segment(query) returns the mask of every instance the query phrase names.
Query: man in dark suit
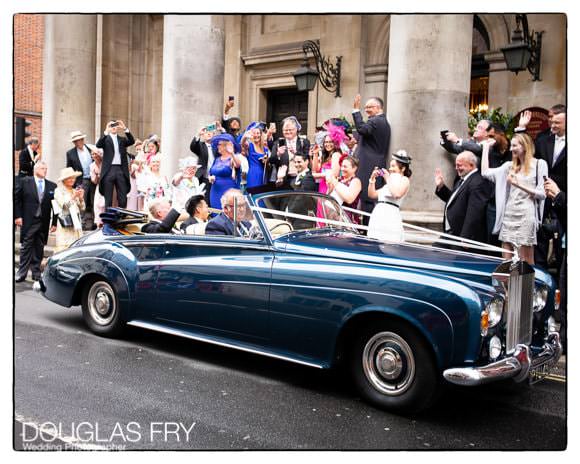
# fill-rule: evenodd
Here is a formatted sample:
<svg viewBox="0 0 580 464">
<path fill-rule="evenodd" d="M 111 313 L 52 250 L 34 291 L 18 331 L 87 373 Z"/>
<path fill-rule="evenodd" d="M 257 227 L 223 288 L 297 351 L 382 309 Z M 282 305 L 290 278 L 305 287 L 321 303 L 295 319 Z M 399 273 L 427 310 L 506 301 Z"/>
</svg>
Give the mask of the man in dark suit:
<svg viewBox="0 0 580 464">
<path fill-rule="evenodd" d="M 281 189 L 289 189 L 292 181 L 296 174 L 292 160 L 296 153 L 302 153 L 308 155 L 310 150 L 310 143 L 307 138 L 299 135 L 301 128 L 300 124 L 295 116 L 286 117 L 282 122 L 282 129 L 283 137 L 276 140 L 269 139 L 268 143 L 271 153 L 266 168 L 266 181 L 275 183 L 276 186 Z"/>
<path fill-rule="evenodd" d="M 551 120 L 551 135 L 539 138 L 536 142 L 535 151 L 535 157 L 546 161 L 548 168 L 548 176 L 557 186 L 560 191 L 567 192 L 567 154 L 566 131 L 566 109 L 563 105 L 559 107 L 553 107 L 553 116 Z M 534 249 L 534 258 L 535 264 L 544 268 L 548 269 L 548 253 L 550 240 L 552 240 L 556 259 L 556 269 L 560 268 L 562 259 L 561 246 L 562 227 L 561 222 L 553 210 L 552 201 L 546 201 L 543 214 L 544 222 L 551 221 L 551 231 L 541 226 L 537 236 L 537 245 Z"/>
<path fill-rule="evenodd" d="M 91 183 L 90 172 L 90 166 L 92 162 L 92 158 L 91 153 L 85 142 L 86 135 L 79 130 L 71 132 L 71 142 L 75 146 L 66 153 L 66 167 L 70 167 L 78 172 L 82 172 L 82 176 L 78 176 L 75 181 L 74 188 L 83 188 L 84 196 L 85 209 L 82 214 L 83 230 L 92 230 L 94 225 L 93 201 L 95 190 L 95 184 Z"/>
<path fill-rule="evenodd" d="M 471 139 L 460 139 L 455 133 L 450 131 L 446 133 L 444 138 L 441 139 L 441 144 L 446 151 L 456 155 L 465 151 L 469 151 L 475 154 L 479 158 L 481 158 L 482 152 L 482 147 L 481 143 L 494 135 L 494 128 L 490 120 L 479 120 L 475 128 Z"/>
<path fill-rule="evenodd" d="M 130 190 L 130 181 L 128 163 L 127 147 L 133 145 L 135 141 L 130 131 L 126 127 L 123 121 L 117 120 L 108 123 L 103 136 L 97 141 L 96 146 L 103 149 L 103 158 L 101 170 L 101 178 L 99 184 L 99 190 L 105 199 L 105 207 L 112 206 L 113 189 L 116 188 L 119 207 L 125 208 L 127 203 L 127 195 Z M 118 131 L 121 130 L 125 132 L 126 137 L 118 137 Z"/>
<path fill-rule="evenodd" d="M 297 153 L 294 157 L 294 162 L 297 173 L 296 177 L 291 182 L 290 186 L 294 191 L 303 192 L 318 192 L 318 187 L 308 167 L 309 155 L 302 153 Z M 288 205 L 288 211 L 291 213 L 310 216 L 316 218 L 317 199 L 309 195 L 294 195 L 289 198 Z M 295 218 L 289 218 L 294 229 L 307 229 L 314 228 L 316 223 L 308 220 Z"/>
<path fill-rule="evenodd" d="M 377 97 L 370 98 L 365 104 L 364 108 L 368 118 L 366 124 L 360 111 L 361 103 L 361 96 L 357 95 L 354 100 L 353 109 L 353 118 L 357 132 L 358 138 L 358 143 L 355 154 L 359 161 L 357 176 L 361 181 L 362 185 L 361 198 L 361 210 L 371 213 L 374 207 L 375 202 L 368 197 L 368 182 L 375 167 L 382 168 L 386 168 L 386 157 L 389 149 L 391 129 L 383 110 L 384 104 L 381 98 Z M 368 217 L 365 216 L 365 224 L 368 224 Z M 377 188 L 382 187 L 378 185 Z"/>
<path fill-rule="evenodd" d="M 164 198 L 160 198 L 152 201 L 149 206 L 149 211 L 154 220 L 141 227 L 141 232 L 148 233 L 162 233 L 179 232 L 173 228 L 180 215 L 180 212 L 171 207 L 170 202 Z"/>
<path fill-rule="evenodd" d="M 222 213 L 217 216 L 208 222 L 205 231 L 206 235 L 234 235 L 243 237 L 247 237 L 251 228 L 251 223 L 246 220 L 248 213 L 245 198 L 239 189 L 228 189 L 221 198 Z M 235 230 L 234 219 L 236 220 L 237 232 Z M 237 209 L 234 207 L 237 203 Z"/>
<path fill-rule="evenodd" d="M 35 163 L 40 160 L 41 156 L 38 152 L 38 149 L 40 145 L 37 137 L 31 137 L 28 142 L 26 147 L 19 154 L 19 176 L 22 177 L 29 176 L 33 176 Z"/>
<path fill-rule="evenodd" d="M 435 170 L 436 195 L 446 203 L 444 214 L 444 232 L 456 236 L 484 242 L 486 238 L 486 207 L 489 196 L 489 187 L 477 169 L 477 157 L 471 152 L 466 151 L 457 156 L 455 166 L 458 176 L 452 191 L 446 186 L 440 169 Z"/>
<path fill-rule="evenodd" d="M 190 144 L 190 151 L 194 153 L 197 156 L 200 167 L 197 169 L 196 176 L 199 180 L 200 184 L 205 182 L 206 188 L 205 197 L 208 202 L 210 197 L 211 184 L 208 180 L 209 172 L 215 158 L 210 142 L 216 131 L 209 131 L 206 126 L 199 130 L 198 136 L 194 136 Z"/>
<path fill-rule="evenodd" d="M 202 224 L 206 224 L 208 220 L 210 212 L 208 203 L 205 199 L 204 195 L 194 195 L 188 199 L 185 205 L 185 211 L 191 216 L 181 223 L 180 228 L 182 231 L 187 232 L 187 228 L 191 225 Z"/>
<path fill-rule="evenodd" d="M 52 201 L 56 187 L 56 184 L 46 179 L 47 166 L 44 161 L 38 161 L 34 168 L 34 176 L 23 177 L 16 185 L 14 208 L 15 224 L 21 228 L 20 233 L 21 244 L 19 268 L 15 277 L 16 282 L 24 281 L 30 267 L 33 280 L 39 280 L 41 273 L 40 265 L 43 257 L 44 247 L 48 240 L 49 226 L 52 233 L 56 228 L 57 216 L 53 214 L 51 223 Z"/>
</svg>

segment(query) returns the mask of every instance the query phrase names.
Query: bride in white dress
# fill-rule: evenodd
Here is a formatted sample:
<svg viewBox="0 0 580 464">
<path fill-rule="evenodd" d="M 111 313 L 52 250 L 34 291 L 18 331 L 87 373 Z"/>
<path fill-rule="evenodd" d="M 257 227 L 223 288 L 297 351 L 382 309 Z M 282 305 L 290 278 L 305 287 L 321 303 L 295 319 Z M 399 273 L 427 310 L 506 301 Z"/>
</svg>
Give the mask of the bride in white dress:
<svg viewBox="0 0 580 464">
<path fill-rule="evenodd" d="M 410 165 L 411 159 L 405 150 L 398 150 L 392 157 L 388 170 L 375 168 L 372 173 L 369 182 L 368 193 L 369 199 L 379 199 L 371 214 L 367 236 L 385 241 L 398 243 L 404 241 L 404 234 L 400 207 L 409 190 L 410 184 L 409 179 L 411 175 Z M 382 176 L 386 184 L 378 190 L 375 189 L 376 178 Z"/>
</svg>

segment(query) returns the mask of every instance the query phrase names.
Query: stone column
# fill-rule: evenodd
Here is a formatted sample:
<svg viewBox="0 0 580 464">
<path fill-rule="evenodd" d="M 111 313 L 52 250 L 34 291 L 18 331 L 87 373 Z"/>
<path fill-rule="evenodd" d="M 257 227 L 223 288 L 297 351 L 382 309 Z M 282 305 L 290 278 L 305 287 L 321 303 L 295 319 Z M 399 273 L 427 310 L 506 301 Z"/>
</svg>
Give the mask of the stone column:
<svg viewBox="0 0 580 464">
<path fill-rule="evenodd" d="M 87 142 L 94 142 L 93 137 L 95 125 L 96 53 L 97 23 L 97 15 L 46 14 L 45 19 L 45 40 L 43 66 L 43 116 L 42 123 L 43 145 L 43 158 L 48 162 L 48 172 L 47 177 L 51 180 L 56 180 L 60 171 L 66 164 L 66 152 L 74 146 L 70 142 L 70 131 L 79 130 L 87 135 Z"/>
<path fill-rule="evenodd" d="M 168 176 L 172 176 L 178 170 L 178 160 L 190 154 L 189 146 L 193 137 L 201 127 L 221 118 L 224 102 L 223 96 L 224 80 L 224 50 L 225 38 L 223 17 L 206 15 L 168 15 L 164 17 L 163 38 L 163 83 L 162 106 L 162 124 L 161 139 L 163 158 L 161 169 Z"/>
<path fill-rule="evenodd" d="M 439 145 L 439 134 L 444 128 L 455 132 L 460 136 L 467 136 L 467 108 L 470 86 L 473 15 L 440 15 L 391 15 L 388 73 L 388 117 L 392 130 L 390 149 L 391 153 L 401 148 L 406 149 L 413 159 L 412 168 L 411 188 L 403 207 L 403 211 L 414 212 L 425 221 L 428 216 L 433 216 L 433 222 L 439 222 L 444 203 L 435 196 L 434 169 L 439 166 L 443 169 L 448 185 L 452 182 L 455 175 L 453 171 L 454 157 L 447 154 Z M 408 213 L 404 215 L 408 221 L 413 219 Z"/>
</svg>

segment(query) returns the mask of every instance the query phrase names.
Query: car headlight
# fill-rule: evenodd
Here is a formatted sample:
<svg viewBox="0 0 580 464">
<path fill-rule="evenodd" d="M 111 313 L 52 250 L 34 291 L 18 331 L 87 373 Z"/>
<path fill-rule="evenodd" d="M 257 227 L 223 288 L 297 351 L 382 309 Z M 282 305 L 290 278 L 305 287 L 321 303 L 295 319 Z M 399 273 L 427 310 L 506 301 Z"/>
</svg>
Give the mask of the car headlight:
<svg viewBox="0 0 580 464">
<path fill-rule="evenodd" d="M 486 310 L 488 313 L 489 326 L 490 328 L 495 326 L 501 321 L 503 313 L 504 303 L 504 299 L 500 297 L 494 297 L 486 306 Z"/>
<path fill-rule="evenodd" d="M 548 288 L 544 285 L 534 286 L 533 301 L 533 311 L 536 312 L 541 311 L 545 306 L 547 301 L 548 295 Z"/>
<path fill-rule="evenodd" d="M 490 339 L 489 344 L 489 356 L 491 360 L 496 360 L 499 356 L 501 354 L 502 344 L 500 338 L 496 336 L 494 336 Z"/>
</svg>

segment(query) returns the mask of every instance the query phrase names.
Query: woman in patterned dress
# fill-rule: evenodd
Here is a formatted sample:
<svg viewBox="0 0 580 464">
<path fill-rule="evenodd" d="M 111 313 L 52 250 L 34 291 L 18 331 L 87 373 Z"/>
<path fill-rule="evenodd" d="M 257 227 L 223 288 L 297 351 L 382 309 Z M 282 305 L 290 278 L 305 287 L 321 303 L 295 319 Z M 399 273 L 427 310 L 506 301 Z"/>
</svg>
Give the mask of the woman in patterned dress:
<svg viewBox="0 0 580 464">
<path fill-rule="evenodd" d="M 511 259 L 514 248 L 518 249 L 519 257 L 530 264 L 534 265 L 534 245 L 536 245 L 536 233 L 542 221 L 545 197 L 544 178 L 548 176 L 548 166 L 544 160 L 534 158 L 534 145 L 532 139 L 526 134 L 517 133 L 511 140 L 512 161 L 495 168 L 489 168 L 489 150 L 496 140 L 490 139 L 483 142 L 482 163 L 482 175 L 495 183 L 496 203 L 496 218 L 493 233 L 499 233 L 499 238 L 505 251 L 504 258 Z"/>
</svg>

